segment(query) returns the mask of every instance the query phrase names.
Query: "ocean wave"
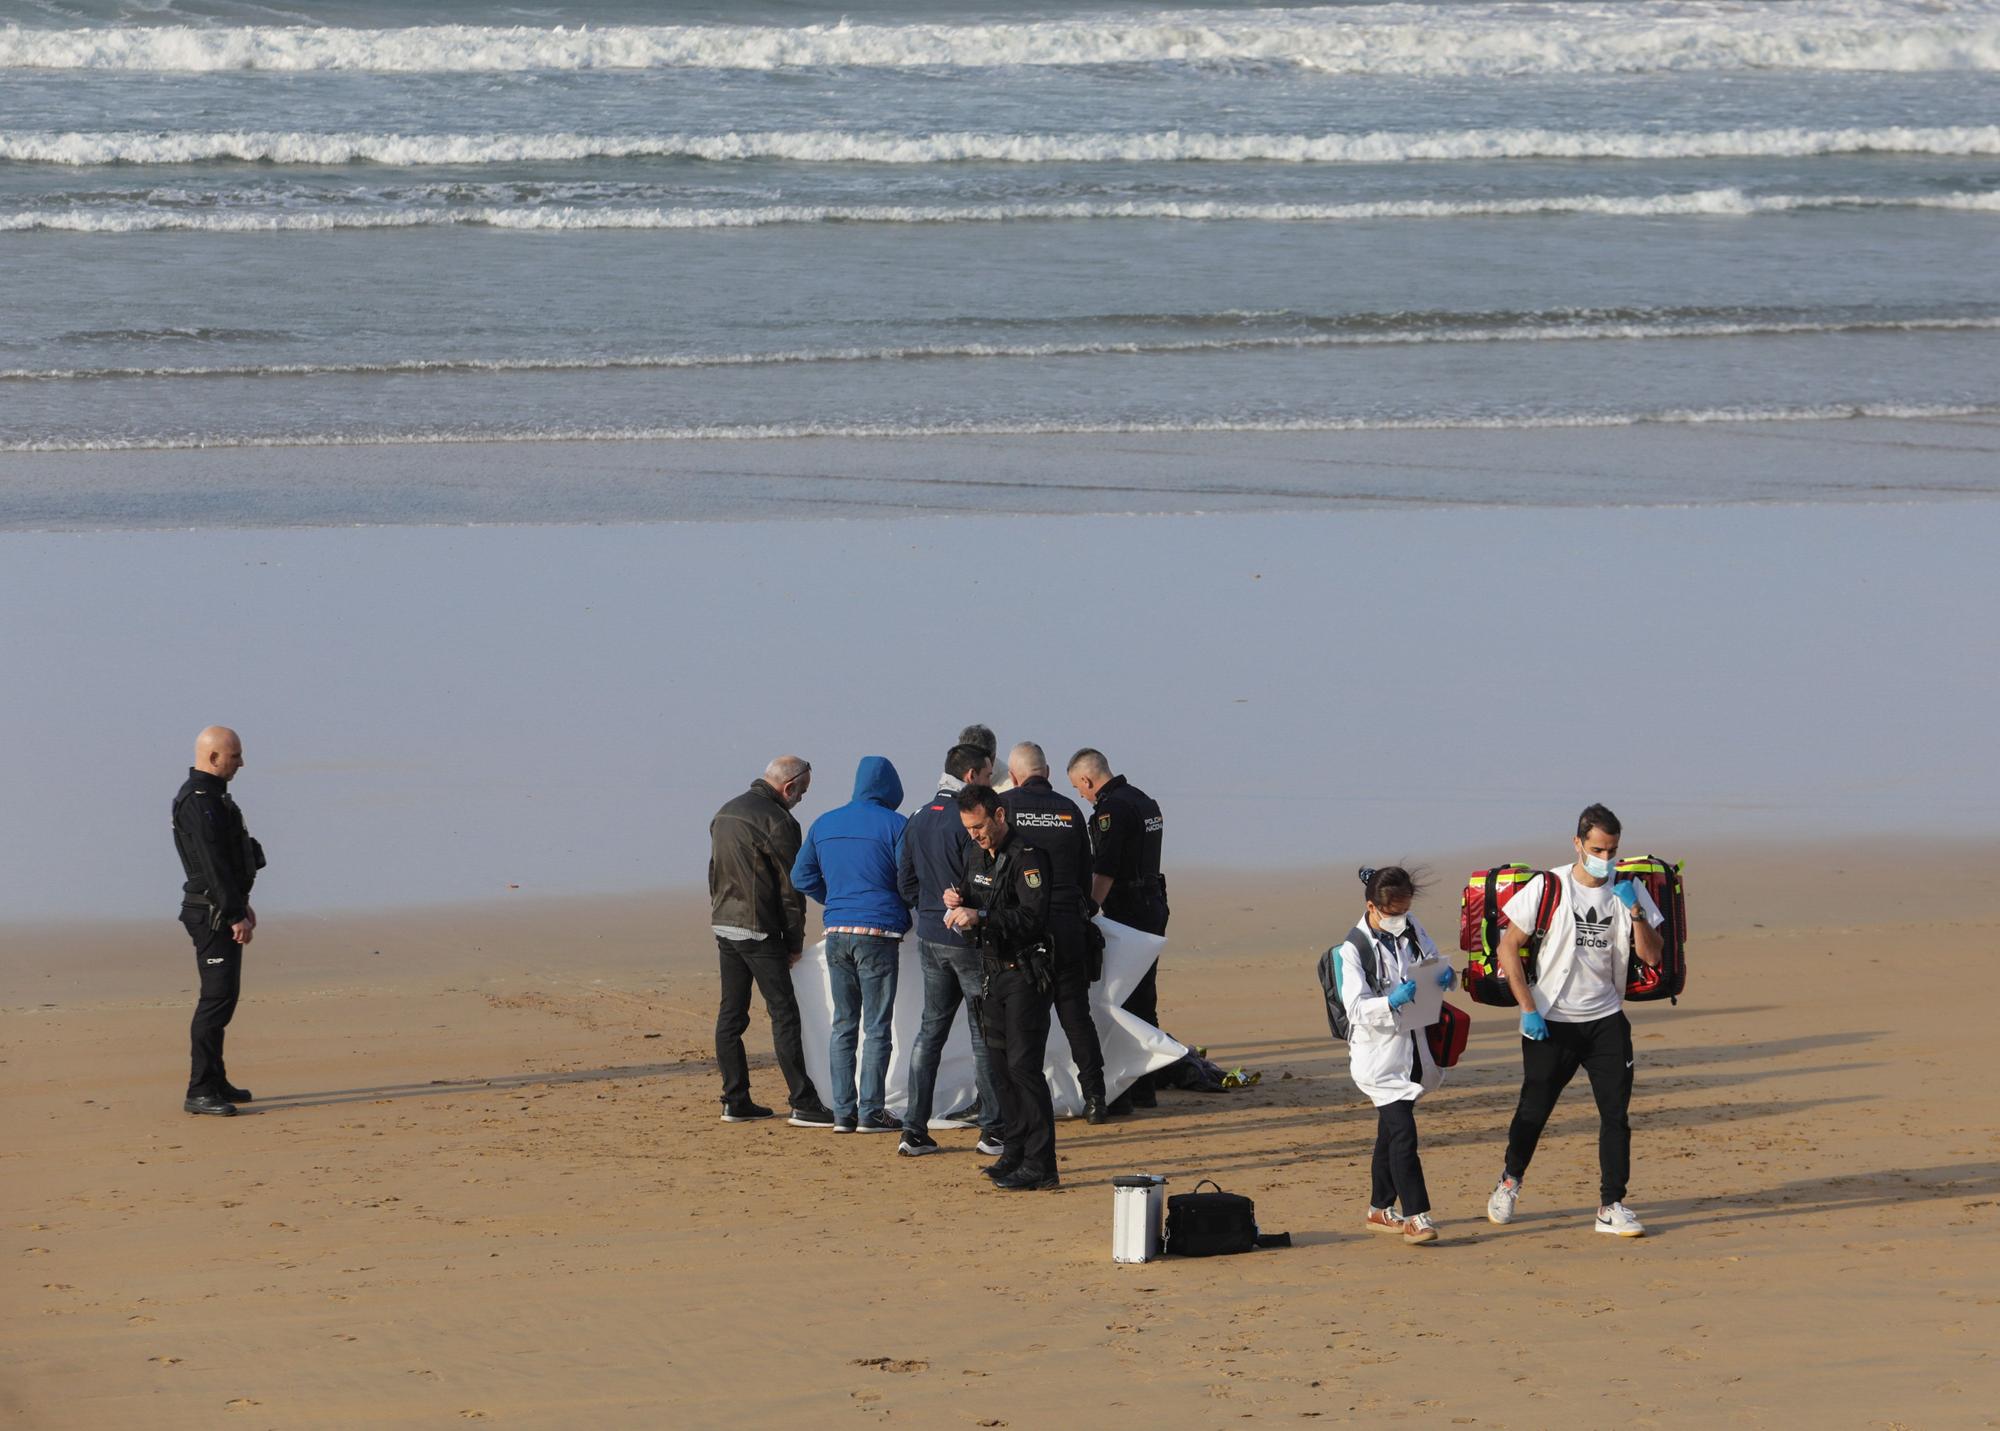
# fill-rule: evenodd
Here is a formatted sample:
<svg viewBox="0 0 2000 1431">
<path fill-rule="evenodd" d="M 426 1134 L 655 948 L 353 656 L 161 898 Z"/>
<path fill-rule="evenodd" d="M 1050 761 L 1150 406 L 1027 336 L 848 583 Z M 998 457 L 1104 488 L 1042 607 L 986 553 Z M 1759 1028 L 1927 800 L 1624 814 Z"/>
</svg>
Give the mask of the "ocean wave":
<svg viewBox="0 0 2000 1431">
<path fill-rule="evenodd" d="M 1766 422 L 1816 422 L 1871 418 L 1912 420 L 2000 416 L 2000 404 L 1949 404 L 1842 402 L 1809 406 L 1683 409 L 1614 413 L 1531 414 L 1487 417 L 1339 418 L 1303 417 L 1286 419 L 1080 422 L 980 422 L 932 425 L 825 423 L 515 430 L 509 431 L 445 430 L 402 433 L 332 433 L 250 436 L 232 434 L 42 439 L 0 442 L 0 452 L 43 452 L 249 449 L 497 443 L 737 441 L 817 439 L 918 439 L 950 437 L 1065 436 L 1459 430 L 1520 430 Z"/>
<path fill-rule="evenodd" d="M 602 230 L 701 230 L 808 224 L 937 224 L 1135 219 L 1283 223 L 1565 215 L 1608 217 L 1741 216 L 1826 209 L 1926 209 L 2000 213 L 2000 190 L 1920 195 L 1752 195 L 1734 187 L 1644 196 L 1562 195 L 1505 200 L 1401 200 L 1328 204 L 1155 201 L 1015 203 L 956 206 L 865 205 L 777 205 L 729 208 L 583 208 L 564 206 L 429 208 L 370 211 L 197 212 L 143 208 L 79 208 L 0 213 L 0 232 L 56 231 L 106 234 L 171 231 L 245 234 L 465 226 L 548 233 Z"/>
<path fill-rule="evenodd" d="M 566 358 L 418 358 L 374 362 L 127 366 L 50 369 L 0 369 L 0 381 L 23 382 L 573 373 L 954 360 L 1006 360 L 1112 356 L 1166 356 L 1447 343 L 1482 344 L 1529 342 L 1632 341 L 1847 334 L 1974 332 L 2000 330 L 2000 316 L 1946 318 L 1706 322 L 1561 320 L 1493 326 L 1455 326 L 1412 313 L 1407 327 L 1390 330 L 1381 319 L 1360 318 L 1350 325 L 1355 331 L 1176 340 L 1086 341 L 1021 344 L 961 343 L 711 354 L 669 354 Z"/>
<path fill-rule="evenodd" d="M 1888 153 L 1945 156 L 2000 155 L 2000 125 L 1818 128 L 1781 127 L 1683 132 L 1562 131 L 1536 128 L 1491 128 L 1415 133 L 1307 134 L 1227 134 L 1196 132 L 1037 134 L 954 132 L 917 135 L 822 130 L 620 136 L 576 134 L 387 134 L 250 131 L 168 133 L 0 132 L 0 161 L 62 165 L 179 165 L 217 161 L 325 166 L 365 163 L 401 167 L 446 166 L 641 158 L 909 165 L 980 161 L 1017 163 L 1178 162 L 1383 163 L 1426 160 L 1756 158 Z"/>
<path fill-rule="evenodd" d="M 485 72 L 679 68 L 1125 66 L 1239 63 L 1300 67 L 1335 73 L 1446 76 L 1764 69 L 1918 71 L 2000 70 L 2000 18 L 1990 0 L 1807 0 L 1781 6 L 1741 6 L 1721 0 L 1684 0 L 1671 4 L 1609 7 L 1589 4 L 1386 5 L 1343 9 L 1281 9 L 1253 12 L 1156 12 L 1082 20 L 959 24 L 685 25 L 534 28 L 445 25 L 395 29 L 165 25 L 70 29 L 0 28 L 0 68 L 194 72 L 251 71 Z"/>
</svg>

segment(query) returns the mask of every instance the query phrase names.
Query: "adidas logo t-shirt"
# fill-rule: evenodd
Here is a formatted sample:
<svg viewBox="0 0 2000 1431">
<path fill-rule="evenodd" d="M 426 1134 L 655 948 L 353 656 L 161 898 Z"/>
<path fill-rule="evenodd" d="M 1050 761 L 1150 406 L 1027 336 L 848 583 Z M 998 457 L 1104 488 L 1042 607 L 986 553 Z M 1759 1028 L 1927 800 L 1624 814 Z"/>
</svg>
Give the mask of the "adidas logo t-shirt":
<svg viewBox="0 0 2000 1431">
<path fill-rule="evenodd" d="M 1548 1018 L 1567 1023 L 1583 1023 L 1610 1016 L 1621 1009 L 1631 947 L 1631 918 L 1608 884 L 1593 889 L 1580 885 L 1573 878 L 1573 866 L 1558 872 L 1559 898 L 1538 958 L 1538 992 L 1549 1001 L 1543 1011 Z M 1526 883 L 1502 908 L 1510 922 L 1532 929 L 1543 875 Z M 1639 911 L 1657 927 L 1661 914 L 1643 885 L 1638 886 Z"/>
</svg>

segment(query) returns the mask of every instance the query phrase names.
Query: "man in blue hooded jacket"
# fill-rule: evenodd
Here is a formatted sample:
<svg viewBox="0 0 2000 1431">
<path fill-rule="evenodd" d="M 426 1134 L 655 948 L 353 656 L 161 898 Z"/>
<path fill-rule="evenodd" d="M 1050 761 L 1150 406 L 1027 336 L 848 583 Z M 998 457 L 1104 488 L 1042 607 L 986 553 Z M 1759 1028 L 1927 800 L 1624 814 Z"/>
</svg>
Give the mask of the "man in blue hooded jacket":
<svg viewBox="0 0 2000 1431">
<path fill-rule="evenodd" d="M 911 921 L 898 886 L 898 866 L 907 819 L 898 810 L 904 791 L 893 764 L 883 756 L 866 756 L 859 762 L 851 801 L 815 819 L 794 863 L 791 878 L 797 891 L 822 904 L 833 1007 L 829 1068 L 835 1133 L 870 1132 L 901 1133 L 901 1123 L 886 1112 L 885 1101 L 901 940 Z M 866 1033 L 857 1095 L 855 1067 L 858 1035 Z"/>
</svg>

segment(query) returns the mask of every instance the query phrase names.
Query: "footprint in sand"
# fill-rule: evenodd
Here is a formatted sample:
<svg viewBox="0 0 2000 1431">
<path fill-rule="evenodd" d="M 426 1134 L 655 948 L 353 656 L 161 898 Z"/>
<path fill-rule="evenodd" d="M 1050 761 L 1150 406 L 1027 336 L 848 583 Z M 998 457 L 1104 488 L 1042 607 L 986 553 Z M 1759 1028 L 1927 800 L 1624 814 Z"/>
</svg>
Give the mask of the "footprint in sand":
<svg viewBox="0 0 2000 1431">
<path fill-rule="evenodd" d="M 261 1403 L 253 1399 L 238 1397 L 224 1403 L 225 1410 L 244 1411 L 258 1407 Z"/>
</svg>

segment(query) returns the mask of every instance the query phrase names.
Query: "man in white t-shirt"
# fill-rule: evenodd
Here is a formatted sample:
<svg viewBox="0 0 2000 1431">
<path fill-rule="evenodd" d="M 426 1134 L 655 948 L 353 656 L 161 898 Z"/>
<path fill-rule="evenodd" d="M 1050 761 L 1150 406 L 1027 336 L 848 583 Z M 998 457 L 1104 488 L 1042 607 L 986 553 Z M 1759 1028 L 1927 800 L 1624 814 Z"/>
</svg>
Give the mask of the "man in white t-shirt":
<svg viewBox="0 0 2000 1431">
<path fill-rule="evenodd" d="M 1622 1009 L 1629 957 L 1655 968 L 1662 961 L 1661 913 L 1642 883 L 1615 879 L 1622 824 L 1608 808 L 1594 803 L 1580 814 L 1575 841 L 1576 859 L 1570 868 L 1526 882 L 1501 908 L 1508 922 L 1497 950 L 1499 964 L 1520 1005 L 1524 1080 L 1509 1134 L 1504 1170 L 1487 1206 L 1491 1223 L 1511 1222 L 1522 1179 L 1560 1094 L 1580 1068 L 1587 1074 L 1599 1112 L 1600 1205 L 1595 1218 L 1596 1231 L 1625 1238 L 1643 1236 L 1643 1224 L 1623 1203 L 1630 1166 L 1629 1108 L 1634 1060 L 1631 1026 Z M 1557 881 L 1557 897 L 1539 953 L 1536 979 L 1527 979 L 1522 952 L 1533 930 L 1545 879 Z"/>
</svg>

